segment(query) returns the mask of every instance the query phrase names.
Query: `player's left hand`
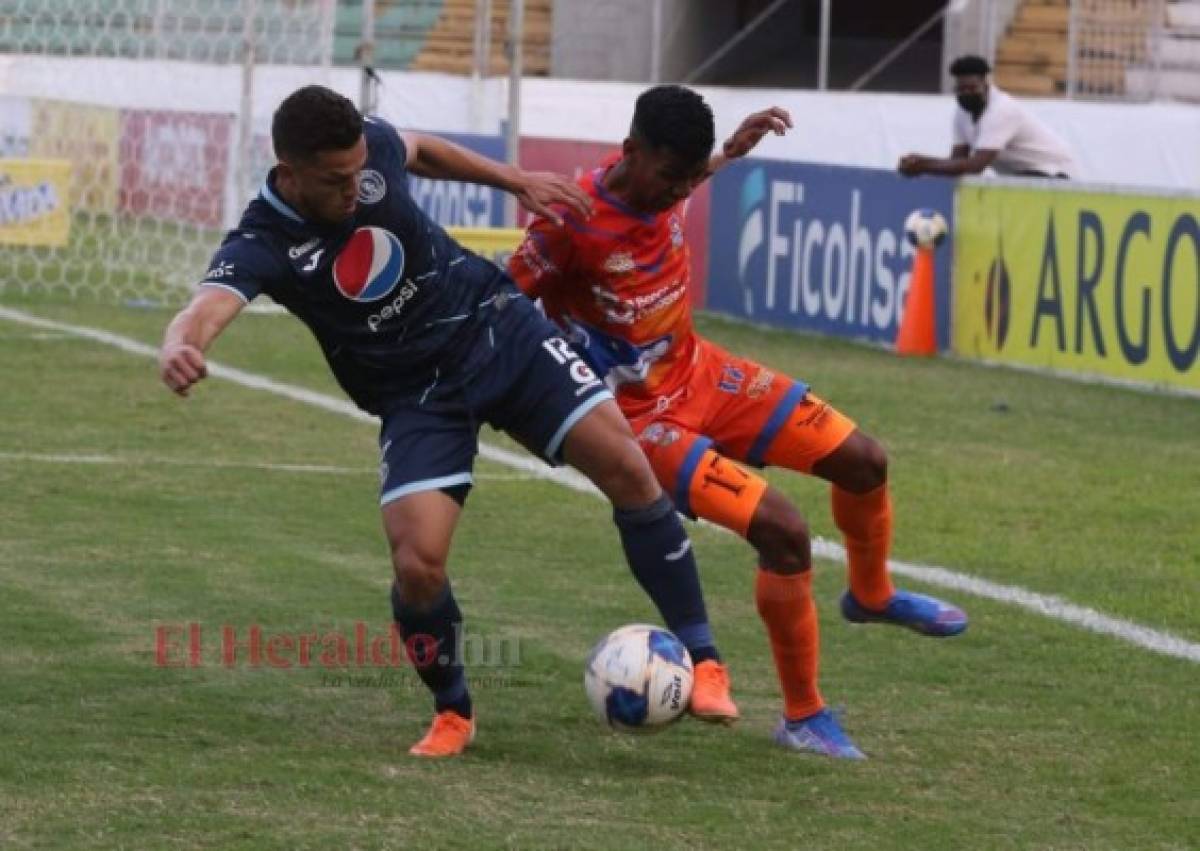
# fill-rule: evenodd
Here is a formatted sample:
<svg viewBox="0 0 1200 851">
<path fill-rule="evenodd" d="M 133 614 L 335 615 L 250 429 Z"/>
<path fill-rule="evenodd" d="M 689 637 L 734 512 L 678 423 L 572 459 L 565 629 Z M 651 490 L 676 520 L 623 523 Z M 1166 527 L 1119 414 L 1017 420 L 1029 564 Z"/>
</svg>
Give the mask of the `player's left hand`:
<svg viewBox="0 0 1200 851">
<path fill-rule="evenodd" d="M 561 175 L 549 172 L 521 172 L 520 181 L 514 193 L 521 205 L 530 212 L 546 218 L 559 227 L 563 224 L 562 214 L 552 209 L 550 205 L 557 204 L 564 205 L 584 220 L 592 215 L 592 200 L 576 183 Z"/>
<path fill-rule="evenodd" d="M 924 171 L 925 157 L 918 154 L 907 154 L 900 158 L 897 168 L 900 174 L 909 177 L 919 176 Z"/>
<path fill-rule="evenodd" d="M 778 107 L 772 107 L 752 114 L 746 118 L 735 132 L 723 145 L 722 152 L 727 159 L 734 159 L 747 155 L 769 131 L 781 136 L 794 126 L 791 117 L 785 109 Z"/>
</svg>

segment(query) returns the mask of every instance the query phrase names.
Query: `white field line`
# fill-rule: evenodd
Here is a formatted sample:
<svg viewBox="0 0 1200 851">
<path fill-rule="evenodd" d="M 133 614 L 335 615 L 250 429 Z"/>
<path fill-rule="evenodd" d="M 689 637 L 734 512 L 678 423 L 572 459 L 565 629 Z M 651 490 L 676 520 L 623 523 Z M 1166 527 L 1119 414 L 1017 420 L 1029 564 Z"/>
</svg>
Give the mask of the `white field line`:
<svg viewBox="0 0 1200 851">
<path fill-rule="evenodd" d="M 0 462 L 61 464 L 70 465 L 112 465 L 128 467 L 158 465 L 202 468 L 237 469 L 306 474 L 376 476 L 379 472 L 373 468 L 304 464 L 245 462 L 210 459 L 190 459 L 140 455 L 66 454 L 21 453 L 0 451 Z M 531 474 L 474 473 L 475 480 L 504 481 L 527 481 L 539 478 Z"/>
<path fill-rule="evenodd" d="M 342 475 L 358 475 L 374 473 L 371 469 L 322 465 L 240 462 L 211 459 L 188 459 L 157 456 L 129 456 L 90 454 L 49 454 L 0 452 L 0 462 L 38 463 L 74 465 L 113 465 L 127 467 L 158 465 L 205 468 L 238 469 L 295 473 Z"/>
<path fill-rule="evenodd" d="M 11 334 L 0 334 L 0 340 L 33 340 L 37 341 L 60 340 L 74 340 L 77 336 L 64 333 L 50 332 L 37 332 L 35 333 Z"/>
<path fill-rule="evenodd" d="M 1164 631 L 1151 628 L 1074 604 L 1057 596 L 1037 593 L 1019 587 L 996 583 L 942 567 L 890 560 L 889 567 L 894 574 L 937 586 L 1008 604 L 1097 633 L 1106 635 L 1153 652 L 1200 663 L 1200 645 Z M 267 392 L 364 422 L 376 423 L 375 418 L 361 411 L 348 401 L 209 361 L 209 374 L 250 388 Z M 46 330 L 70 334 L 148 358 L 157 358 L 157 348 L 103 330 L 63 323 L 0 306 L 0 318 Z M 593 485 L 584 477 L 569 468 L 548 469 L 537 459 L 488 444 L 480 444 L 480 454 L 486 459 L 539 478 L 550 480 L 577 491 L 598 494 Z M 813 555 L 845 564 L 845 550 L 840 544 L 816 537 L 813 542 Z"/>
</svg>

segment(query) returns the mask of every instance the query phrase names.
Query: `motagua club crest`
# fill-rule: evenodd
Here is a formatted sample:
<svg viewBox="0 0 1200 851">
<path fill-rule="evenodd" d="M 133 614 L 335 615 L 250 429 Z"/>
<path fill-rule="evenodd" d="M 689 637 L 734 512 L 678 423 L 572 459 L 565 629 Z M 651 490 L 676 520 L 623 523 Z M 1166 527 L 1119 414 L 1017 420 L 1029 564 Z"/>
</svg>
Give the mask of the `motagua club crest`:
<svg viewBox="0 0 1200 851">
<path fill-rule="evenodd" d="M 386 180 L 381 173 L 373 169 L 364 169 L 359 175 L 357 202 L 364 204 L 374 204 L 383 199 L 387 190 Z"/>
</svg>

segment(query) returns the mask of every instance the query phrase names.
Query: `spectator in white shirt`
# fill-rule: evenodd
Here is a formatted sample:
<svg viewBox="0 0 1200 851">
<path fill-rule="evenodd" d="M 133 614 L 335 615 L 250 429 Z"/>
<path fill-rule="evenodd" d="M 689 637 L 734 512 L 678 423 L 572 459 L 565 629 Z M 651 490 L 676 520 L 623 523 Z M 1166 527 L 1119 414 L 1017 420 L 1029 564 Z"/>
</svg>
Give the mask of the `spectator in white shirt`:
<svg viewBox="0 0 1200 851">
<path fill-rule="evenodd" d="M 990 166 L 997 174 L 1069 179 L 1076 168 L 1066 142 L 1035 118 L 1013 98 L 989 82 L 990 68 L 986 60 L 977 56 L 961 56 L 950 65 L 958 106 L 954 118 L 952 151 L 948 159 L 912 154 L 902 157 L 897 168 L 901 174 L 911 177 L 923 174 L 954 176 L 981 173 Z"/>
</svg>

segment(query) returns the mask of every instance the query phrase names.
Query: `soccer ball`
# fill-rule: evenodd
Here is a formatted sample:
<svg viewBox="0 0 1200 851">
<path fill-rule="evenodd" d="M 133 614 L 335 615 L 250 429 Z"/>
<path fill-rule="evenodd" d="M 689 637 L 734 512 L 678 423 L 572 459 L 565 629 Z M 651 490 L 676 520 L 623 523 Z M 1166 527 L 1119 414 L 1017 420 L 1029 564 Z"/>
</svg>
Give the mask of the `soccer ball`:
<svg viewBox="0 0 1200 851">
<path fill-rule="evenodd" d="M 914 246 L 923 248 L 936 246 L 944 240 L 948 230 L 948 225 L 942 214 L 934 210 L 923 208 L 912 211 L 907 218 L 904 225 L 905 235 L 908 241 Z"/>
<path fill-rule="evenodd" d="M 681 717 L 689 703 L 693 685 L 693 666 L 687 649 L 671 632 L 658 627 L 638 624 L 621 627 L 600 640 L 590 653 L 585 669 L 584 686 L 593 710 L 600 720 L 615 729 L 628 732 L 647 732 L 660 730 Z"/>
</svg>

